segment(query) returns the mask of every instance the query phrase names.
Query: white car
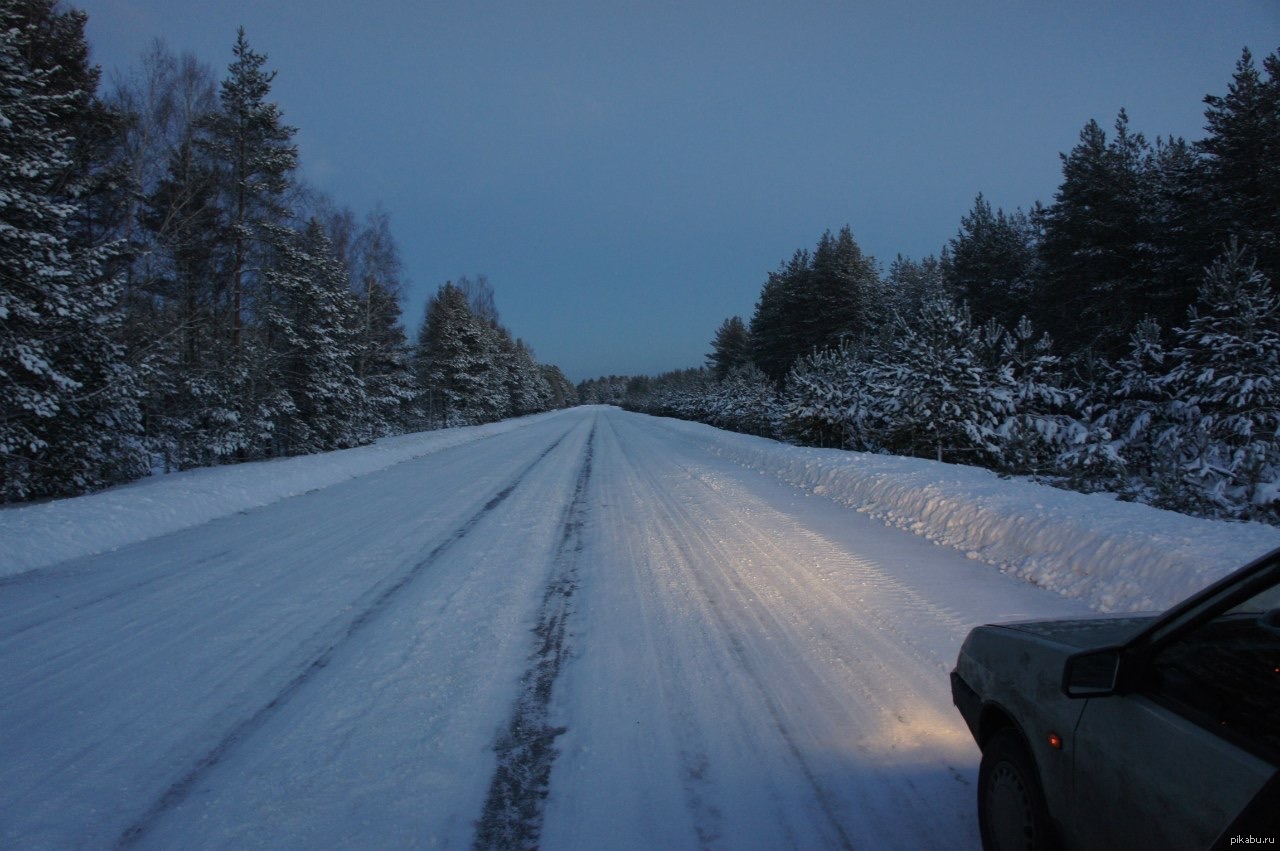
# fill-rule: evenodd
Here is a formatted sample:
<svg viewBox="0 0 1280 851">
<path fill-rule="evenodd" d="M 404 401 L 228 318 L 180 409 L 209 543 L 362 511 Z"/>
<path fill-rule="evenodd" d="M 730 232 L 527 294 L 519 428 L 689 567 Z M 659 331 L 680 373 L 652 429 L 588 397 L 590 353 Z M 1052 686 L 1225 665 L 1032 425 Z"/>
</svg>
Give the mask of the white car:
<svg viewBox="0 0 1280 851">
<path fill-rule="evenodd" d="M 986 851 L 1013 849 L 1211 849 L 1280 844 L 1280 549 L 1239 570 L 1160 616 L 1034 622 L 976 627 L 967 637 L 952 675 L 953 699 L 982 750 L 978 794 L 979 823 Z"/>
</svg>

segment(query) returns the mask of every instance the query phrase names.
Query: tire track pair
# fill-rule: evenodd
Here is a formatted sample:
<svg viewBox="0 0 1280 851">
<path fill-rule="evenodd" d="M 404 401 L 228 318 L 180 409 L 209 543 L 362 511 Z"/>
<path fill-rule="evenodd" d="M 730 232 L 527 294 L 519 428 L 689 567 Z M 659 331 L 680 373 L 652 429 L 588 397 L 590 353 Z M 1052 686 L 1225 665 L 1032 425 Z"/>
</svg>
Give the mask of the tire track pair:
<svg viewBox="0 0 1280 851">
<path fill-rule="evenodd" d="M 383 615 L 402 592 L 427 572 L 440 557 L 469 534 L 482 520 L 507 499 L 533 470 L 561 444 L 572 429 L 556 439 L 487 501 L 460 526 L 399 576 L 390 581 L 328 639 L 321 640 L 321 647 L 306 658 L 293 675 L 270 699 L 229 727 L 222 737 L 120 834 L 116 842 L 116 848 L 128 848 L 137 845 L 161 816 L 184 801 L 203 777 L 266 722 L 271 715 L 287 703 L 327 666 L 348 642 Z"/>
<path fill-rule="evenodd" d="M 839 806 L 831 792 L 821 782 L 814 767 L 797 740 L 766 678 L 758 668 L 739 629 L 723 609 L 719 593 L 694 566 L 699 561 L 690 548 L 694 543 L 705 553 L 721 552 L 721 545 L 705 526 L 696 521 L 667 488 L 660 484 L 653 470 L 634 459 L 624 449 L 623 453 L 637 480 L 644 483 L 652 495 L 652 512 L 665 519 L 668 543 L 682 555 L 686 566 L 685 573 L 696 588 L 719 634 L 723 636 L 738 668 L 750 681 L 782 743 L 807 785 L 830 833 L 828 841 L 832 846 L 850 851 L 854 846 L 838 812 Z M 753 599 L 757 591 L 744 585 L 735 572 L 721 569 L 720 575 L 739 599 Z M 700 476 L 673 459 L 667 459 L 690 482 L 724 499 Z M 687 790 L 692 810 L 699 810 L 701 802 Z M 619 444 L 625 446 L 620 436 Z"/>
</svg>

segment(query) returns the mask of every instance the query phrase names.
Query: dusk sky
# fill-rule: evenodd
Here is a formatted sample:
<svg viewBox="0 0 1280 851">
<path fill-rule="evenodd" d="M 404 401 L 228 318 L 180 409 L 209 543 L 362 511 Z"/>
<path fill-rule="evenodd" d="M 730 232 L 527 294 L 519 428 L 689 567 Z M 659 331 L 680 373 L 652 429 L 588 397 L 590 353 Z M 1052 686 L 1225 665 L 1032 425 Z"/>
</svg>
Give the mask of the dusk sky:
<svg viewBox="0 0 1280 851">
<path fill-rule="evenodd" d="M 715 329 L 730 315 L 749 317 L 766 275 L 796 250 L 849 223 L 860 246 L 887 267 L 897 253 L 916 258 L 940 252 L 979 192 L 1006 210 L 1050 201 L 1060 179 L 1060 158 L 1092 117 L 1109 129 L 1122 106 L 1145 136 L 1202 137 L 1204 94 L 1224 94 L 1243 46 L 1259 59 L 1280 47 L 1280 0 L 1052 0 L 899 0 L 895 2 L 493 2 L 282 0 L 73 0 L 89 14 L 88 37 L 107 79 L 131 69 L 156 36 L 176 51 L 191 50 L 223 77 L 238 25 L 278 73 L 272 92 L 300 146 L 303 177 L 361 216 L 380 202 L 390 214 L 411 286 L 404 301 L 406 326 L 415 334 L 427 296 L 446 280 L 483 272 L 493 284 L 503 323 L 576 381 L 602 374 L 650 374 L 702 364 Z"/>
</svg>

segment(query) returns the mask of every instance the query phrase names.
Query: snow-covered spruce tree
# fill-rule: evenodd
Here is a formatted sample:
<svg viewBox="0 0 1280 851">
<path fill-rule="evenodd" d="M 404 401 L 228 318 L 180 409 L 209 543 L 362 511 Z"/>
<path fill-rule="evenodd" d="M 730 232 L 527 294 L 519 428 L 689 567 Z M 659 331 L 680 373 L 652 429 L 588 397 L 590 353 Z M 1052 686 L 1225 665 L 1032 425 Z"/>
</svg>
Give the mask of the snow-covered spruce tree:
<svg viewBox="0 0 1280 851">
<path fill-rule="evenodd" d="M 473 317 L 481 329 L 481 354 L 475 363 L 476 389 L 469 401 L 471 422 L 479 423 L 494 422 L 511 415 L 512 391 L 516 382 L 514 366 L 514 342 L 506 328 L 500 325 L 485 321 L 473 313 Z"/>
<path fill-rule="evenodd" d="M 76 142 L 63 128 L 93 92 L 59 89 L 50 82 L 59 70 L 56 57 L 44 57 L 51 65 L 32 63 L 30 46 L 38 28 L 51 24 L 83 26 L 83 14 L 55 12 L 53 3 L 43 4 L 45 20 L 28 20 L 24 4 L 0 3 L 0 474 L 0 499 L 7 501 L 77 493 L 144 474 L 147 468 L 141 442 L 134 375 L 114 338 L 120 324 L 118 282 L 102 272 L 114 246 L 91 248 L 68 233 L 78 208 L 67 201 L 64 180 L 73 166 L 72 152 Z"/>
<path fill-rule="evenodd" d="M 273 433 L 276 424 L 289 417 L 289 397 L 263 370 L 272 360 L 272 331 L 263 325 L 271 294 L 262 292 L 266 272 L 278 258 L 273 229 L 291 217 L 283 199 L 297 164 L 297 148 L 290 142 L 296 129 L 282 124 L 279 106 L 267 100 L 275 73 L 262 70 L 267 58 L 251 49 L 242 27 L 238 32 L 227 77 L 221 83 L 218 108 L 200 122 L 192 140 L 203 167 L 210 170 L 215 186 L 222 230 L 217 241 L 215 267 L 221 278 L 209 284 L 213 333 L 208 359 L 209 369 L 201 377 L 203 410 L 198 411 L 199 429 L 210 443 L 199 451 L 211 462 L 268 457 L 280 443 Z"/>
<path fill-rule="evenodd" d="M 364 382 L 356 374 L 355 365 L 360 353 L 358 304 L 350 291 L 346 270 L 332 255 L 332 246 L 319 223 L 312 219 L 301 234 L 284 227 L 273 228 L 281 259 L 267 275 L 266 283 L 272 297 L 264 316 L 271 348 L 271 376 L 277 389 L 288 395 L 288 404 L 280 404 L 273 433 L 276 443 L 274 455 L 308 454 L 357 445 L 371 439 L 364 418 L 368 403 Z"/>
<path fill-rule="evenodd" d="M 522 339 L 516 339 L 512 346 L 510 357 L 510 373 L 513 379 L 509 394 L 509 416 L 522 416 L 547 410 L 552 407 L 552 389 L 536 360 L 533 351 Z"/>
<path fill-rule="evenodd" d="M 1238 245 L 1234 244 L 1207 270 L 1197 305 L 1190 310 L 1186 327 L 1177 329 L 1171 369 L 1157 381 L 1169 402 L 1168 425 L 1158 439 L 1159 449 L 1175 458 L 1180 475 L 1177 488 L 1178 508 L 1192 508 L 1202 513 L 1280 522 L 1280 298 Z"/>
<path fill-rule="evenodd" d="M 495 368 L 489 330 L 473 316 L 464 293 L 451 283 L 446 283 L 428 303 L 415 360 L 418 383 L 428 422 L 435 427 L 446 427 L 484 422 L 491 409 L 490 398 L 493 394 L 492 379 Z"/>
</svg>

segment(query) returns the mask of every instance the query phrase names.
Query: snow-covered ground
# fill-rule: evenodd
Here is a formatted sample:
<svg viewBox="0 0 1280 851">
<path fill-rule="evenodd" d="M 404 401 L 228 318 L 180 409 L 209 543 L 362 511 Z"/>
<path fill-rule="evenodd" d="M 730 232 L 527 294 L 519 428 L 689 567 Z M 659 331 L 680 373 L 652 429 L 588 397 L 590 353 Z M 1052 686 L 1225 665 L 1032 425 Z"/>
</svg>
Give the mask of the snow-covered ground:
<svg viewBox="0 0 1280 851">
<path fill-rule="evenodd" d="M 252 509 L 389 467 L 398 463 L 525 426 L 552 413 L 484 425 L 427 432 L 382 439 L 373 445 L 321 455 L 277 459 L 260 463 L 199 469 L 148 479 L 85 497 L 0 509 L 0 578 L 62 561 L 109 550 Z"/>
<path fill-rule="evenodd" d="M 1163 605 L 1279 543 L 1280 529 L 1196 520 L 927 462 L 804 449 L 606 408 L 581 408 L 487 427 L 409 436 L 349 452 L 164 477 L 90 497 L 0 511 L 0 640 L 0 848 L 508 847 L 536 838 L 542 848 L 969 848 L 977 846 L 973 786 L 978 754 L 950 700 L 946 675 L 967 630 L 976 623 Z"/>
</svg>

